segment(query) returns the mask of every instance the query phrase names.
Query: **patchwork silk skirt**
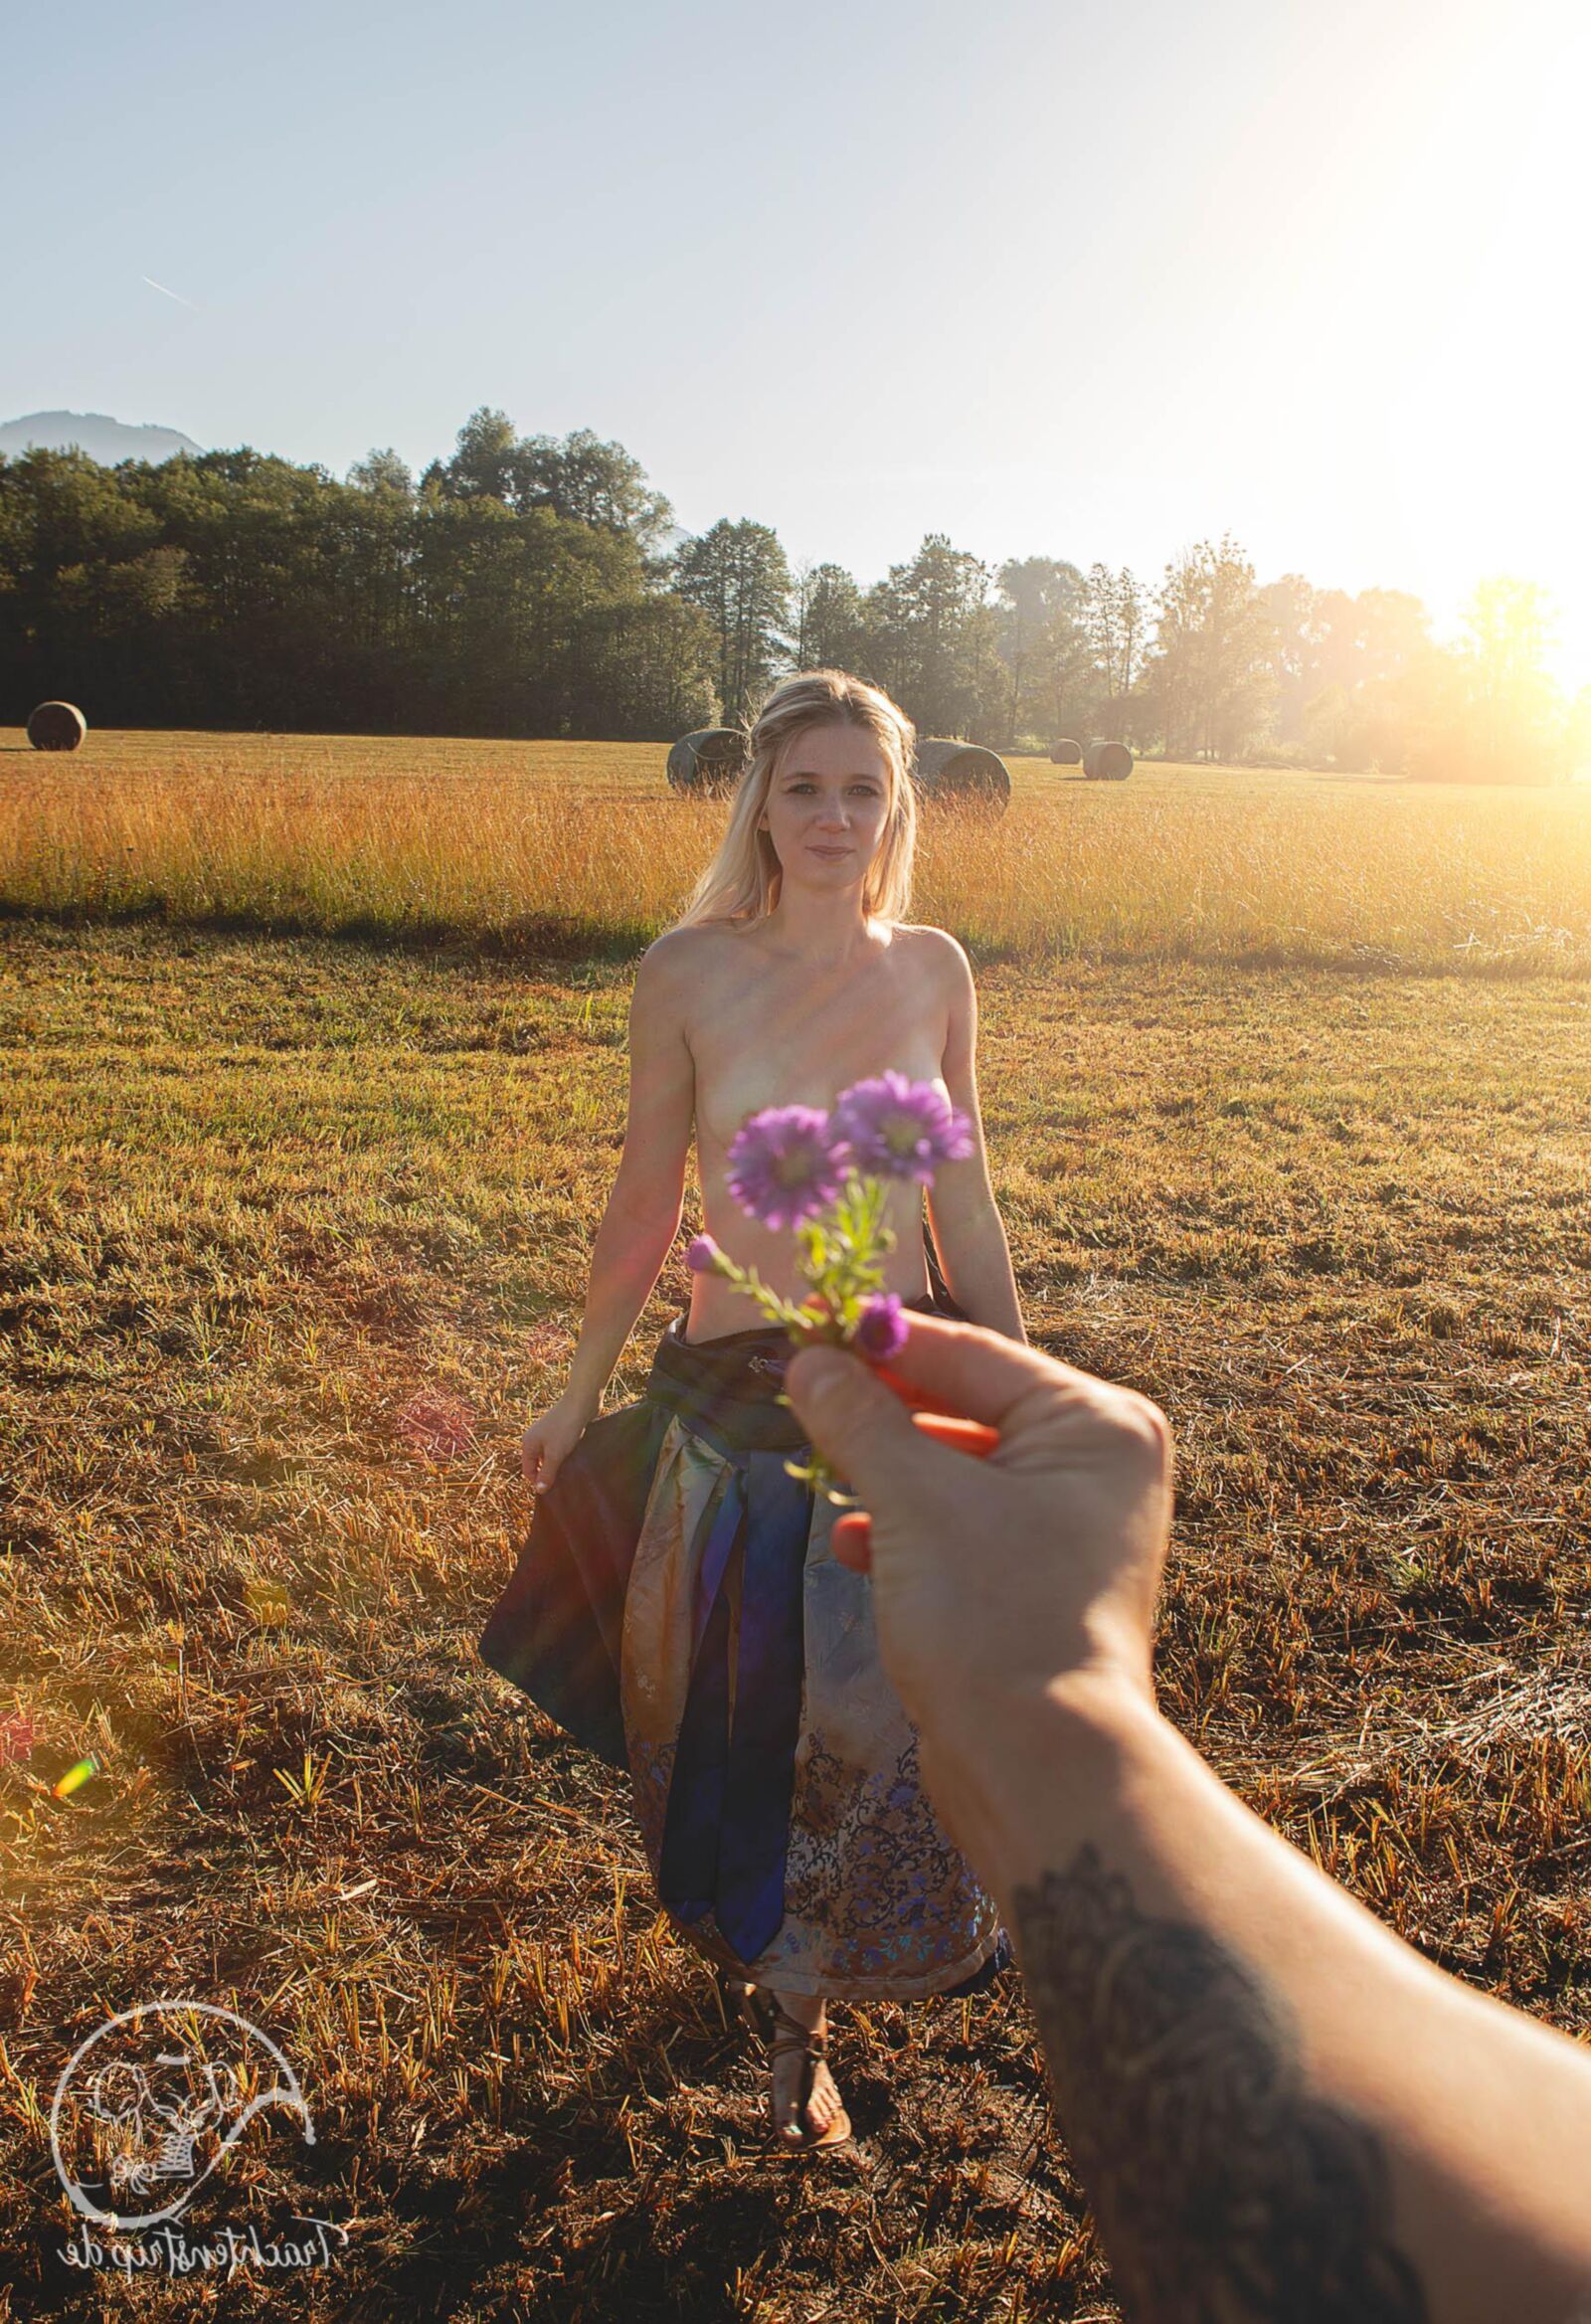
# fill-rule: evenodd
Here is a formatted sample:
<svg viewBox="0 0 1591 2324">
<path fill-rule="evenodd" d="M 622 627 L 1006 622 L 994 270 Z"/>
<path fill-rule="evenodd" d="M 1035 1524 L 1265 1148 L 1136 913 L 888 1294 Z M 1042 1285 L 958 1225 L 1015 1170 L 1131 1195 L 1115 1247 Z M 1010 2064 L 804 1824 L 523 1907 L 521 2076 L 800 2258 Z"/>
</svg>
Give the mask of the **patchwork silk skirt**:
<svg viewBox="0 0 1591 2324">
<path fill-rule="evenodd" d="M 811 1452 L 793 1410 L 777 1401 L 792 1344 L 780 1327 L 764 1327 L 688 1343 L 679 1315 L 660 1339 L 643 1398 L 592 1422 L 536 1508 L 523 1557 L 481 1640 L 480 1652 L 575 1737 L 628 1775 L 635 1815 L 659 1899 L 685 1939 L 717 1967 L 787 1991 L 846 2000 L 968 1993 L 987 1984 L 1012 1958 L 994 1901 L 940 1823 L 919 1779 L 918 1736 L 880 1663 L 868 1577 L 841 1565 L 829 1551 L 834 1506 L 785 1472 Z M 939 1290 L 909 1304 L 926 1312 L 961 1315 L 940 1280 Z"/>
</svg>

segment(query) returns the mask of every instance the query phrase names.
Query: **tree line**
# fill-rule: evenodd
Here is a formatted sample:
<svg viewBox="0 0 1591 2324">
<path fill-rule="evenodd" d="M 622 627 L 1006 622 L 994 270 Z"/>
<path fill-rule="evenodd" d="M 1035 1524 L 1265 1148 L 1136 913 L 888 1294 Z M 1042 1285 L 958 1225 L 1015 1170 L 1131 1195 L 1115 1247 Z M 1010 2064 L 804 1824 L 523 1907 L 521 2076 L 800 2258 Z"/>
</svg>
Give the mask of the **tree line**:
<svg viewBox="0 0 1591 2324">
<path fill-rule="evenodd" d="M 745 517 L 685 535 L 633 456 L 589 431 L 521 439 L 504 413 L 481 408 L 418 479 L 392 449 L 375 449 L 343 478 L 246 448 L 103 466 L 81 452 L 29 451 L 0 465 L 0 719 L 19 723 L 46 696 L 77 700 L 94 724 L 655 740 L 746 717 L 772 682 L 791 668 L 837 664 L 885 685 L 926 733 L 964 736 L 1006 751 L 1098 736 L 1177 759 L 1269 758 L 1408 774 L 1537 779 L 1566 772 L 1591 742 L 1591 688 L 1569 705 L 1542 668 L 1549 626 L 1542 592 L 1510 578 L 1480 585 L 1459 645 L 1438 645 L 1420 600 L 1395 590 L 1322 591 L 1293 573 L 1263 586 L 1231 535 L 1184 550 L 1151 588 L 1129 569 L 1036 556 L 989 566 L 937 533 L 869 588 L 833 562 L 792 568 L 775 529 Z"/>
</svg>

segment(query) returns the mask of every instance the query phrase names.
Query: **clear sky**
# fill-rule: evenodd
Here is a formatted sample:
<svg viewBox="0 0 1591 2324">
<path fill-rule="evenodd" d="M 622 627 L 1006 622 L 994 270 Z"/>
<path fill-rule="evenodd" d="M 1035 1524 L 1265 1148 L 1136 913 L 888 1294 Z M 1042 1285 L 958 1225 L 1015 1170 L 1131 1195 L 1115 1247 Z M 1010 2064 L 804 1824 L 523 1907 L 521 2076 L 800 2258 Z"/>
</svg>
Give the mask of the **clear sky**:
<svg viewBox="0 0 1591 2324">
<path fill-rule="evenodd" d="M 1131 564 L 1151 584 L 1180 547 L 1230 528 L 1266 580 L 1296 570 L 1321 587 L 1413 589 L 1447 635 L 1478 577 L 1510 571 L 1554 593 L 1559 678 L 1591 682 L 1586 268 L 1591 239 L 1591 14 L 1580 0 L 825 0 L 774 11 L 740 0 L 280 2 L 269 9 L 83 0 L 15 16 L 6 36 L 0 420 L 58 406 L 178 427 L 208 447 L 248 444 L 341 472 L 371 447 L 392 444 L 418 470 L 482 403 L 504 408 L 523 434 L 590 428 L 625 444 L 691 531 L 747 515 L 776 525 L 793 560 L 834 558 L 868 584 L 935 530 L 991 562 L 1034 554 Z"/>
</svg>

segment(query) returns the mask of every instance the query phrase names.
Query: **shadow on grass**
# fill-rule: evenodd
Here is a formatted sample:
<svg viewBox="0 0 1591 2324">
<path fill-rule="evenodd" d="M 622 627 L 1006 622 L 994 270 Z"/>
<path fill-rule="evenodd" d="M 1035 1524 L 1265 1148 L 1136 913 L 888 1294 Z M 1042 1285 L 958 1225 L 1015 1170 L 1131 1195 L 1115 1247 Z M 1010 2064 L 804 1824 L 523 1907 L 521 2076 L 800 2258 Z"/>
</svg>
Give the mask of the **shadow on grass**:
<svg viewBox="0 0 1591 2324">
<path fill-rule="evenodd" d="M 365 915 L 328 927 L 298 913 L 259 914 L 239 910 L 180 916 L 169 914 L 159 898 L 106 911 L 76 904 L 42 908 L 0 898 L 0 922 L 49 926 L 75 932 L 97 928 L 153 928 L 178 936 L 195 935 L 260 937 L 277 941 L 314 941 L 429 961 L 510 961 L 521 963 L 619 965 L 637 959 L 659 930 L 643 924 L 595 925 L 547 916 L 528 916 L 497 931 L 433 920 L 396 925 Z"/>
<path fill-rule="evenodd" d="M 0 922 L 77 931 L 144 926 L 180 936 L 241 936 L 287 942 L 314 941 L 451 967 L 473 962 L 566 967 L 632 967 L 666 924 L 619 921 L 604 924 L 530 915 L 493 930 L 443 920 L 396 924 L 363 914 L 329 927 L 299 913 L 265 914 L 224 910 L 202 915 L 170 915 L 161 897 L 97 911 L 79 902 L 45 908 L 0 897 Z M 1238 951 L 1178 942 L 1140 947 L 1096 943 L 1066 935 L 1045 946 L 993 940 L 974 930 L 957 930 L 975 968 L 1009 966 L 1037 972 L 1072 964 L 1143 969 L 1161 965 L 1247 973 L 1308 972 L 1350 977 L 1514 982 L 1548 978 L 1582 983 L 1591 979 L 1591 951 L 1524 944 L 1500 952 L 1455 945 L 1452 961 L 1358 942 L 1349 947 L 1259 943 Z"/>
</svg>

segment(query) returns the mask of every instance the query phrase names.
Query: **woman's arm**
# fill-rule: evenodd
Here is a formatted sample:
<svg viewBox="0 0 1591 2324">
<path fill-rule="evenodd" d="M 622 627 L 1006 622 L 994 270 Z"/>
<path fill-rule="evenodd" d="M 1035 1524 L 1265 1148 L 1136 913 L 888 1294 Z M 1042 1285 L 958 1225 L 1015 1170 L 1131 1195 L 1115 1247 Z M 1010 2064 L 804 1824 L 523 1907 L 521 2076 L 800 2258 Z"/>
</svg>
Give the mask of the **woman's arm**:
<svg viewBox="0 0 1591 2324">
<path fill-rule="evenodd" d="M 959 1162 L 941 1164 L 926 1197 L 930 1222 L 951 1293 L 972 1323 L 1026 1344 L 1006 1237 L 989 1182 L 976 1083 L 975 1054 L 977 1019 L 975 991 L 969 959 L 959 942 L 946 932 L 935 929 L 936 953 L 949 1021 L 942 1070 L 952 1104 L 969 1115 L 974 1143 L 973 1155 Z"/>
<path fill-rule="evenodd" d="M 694 1123 L 694 1062 L 686 1040 L 680 937 L 690 932 L 670 932 L 652 944 L 638 966 L 630 1006 L 628 1116 L 622 1157 L 595 1242 L 584 1318 L 563 1400 L 595 1416 L 605 1388 L 652 1290 L 676 1235 L 682 1213 L 684 1176 Z"/>
</svg>

